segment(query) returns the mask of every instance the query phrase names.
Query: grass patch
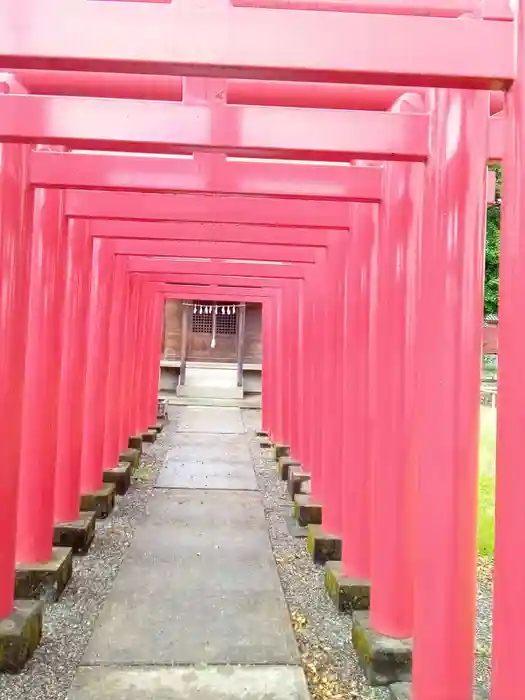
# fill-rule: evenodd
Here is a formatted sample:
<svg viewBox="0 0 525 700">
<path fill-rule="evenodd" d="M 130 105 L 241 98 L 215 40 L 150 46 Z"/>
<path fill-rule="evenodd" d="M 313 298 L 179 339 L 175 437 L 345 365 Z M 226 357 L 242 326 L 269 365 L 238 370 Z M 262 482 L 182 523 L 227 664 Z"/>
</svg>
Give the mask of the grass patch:
<svg viewBox="0 0 525 700">
<path fill-rule="evenodd" d="M 485 556 L 492 556 L 494 549 L 494 499 L 495 483 L 494 476 L 484 475 L 480 475 L 478 490 L 478 554 Z"/>
<path fill-rule="evenodd" d="M 478 554 L 485 556 L 492 556 L 494 549 L 494 522 L 495 488 L 496 428 L 496 411 L 492 408 L 481 406 L 480 428 L 479 463 L 478 501 Z"/>
</svg>

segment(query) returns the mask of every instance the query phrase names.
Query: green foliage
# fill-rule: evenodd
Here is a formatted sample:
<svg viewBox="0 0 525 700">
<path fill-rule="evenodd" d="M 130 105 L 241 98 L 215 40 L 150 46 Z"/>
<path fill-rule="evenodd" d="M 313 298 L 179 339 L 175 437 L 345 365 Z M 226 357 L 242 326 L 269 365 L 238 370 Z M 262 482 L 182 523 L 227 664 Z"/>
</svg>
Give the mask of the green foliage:
<svg viewBox="0 0 525 700">
<path fill-rule="evenodd" d="M 495 490 L 496 456 L 496 410 L 485 406 L 480 406 L 480 413 L 479 473 L 478 490 L 478 554 L 488 556 L 493 555 L 494 545 Z"/>
<path fill-rule="evenodd" d="M 485 556 L 491 556 L 494 552 L 494 532 L 495 510 L 495 477 L 490 475 L 480 474 L 478 488 L 478 523 L 477 542 L 478 554 Z"/>
<path fill-rule="evenodd" d="M 501 166 L 495 165 L 490 168 L 496 171 L 496 204 L 488 207 L 487 220 L 485 279 L 484 306 L 485 314 L 493 314 L 498 312 L 499 285 L 499 264 L 500 242 L 500 207 L 499 203 L 501 195 Z"/>
</svg>

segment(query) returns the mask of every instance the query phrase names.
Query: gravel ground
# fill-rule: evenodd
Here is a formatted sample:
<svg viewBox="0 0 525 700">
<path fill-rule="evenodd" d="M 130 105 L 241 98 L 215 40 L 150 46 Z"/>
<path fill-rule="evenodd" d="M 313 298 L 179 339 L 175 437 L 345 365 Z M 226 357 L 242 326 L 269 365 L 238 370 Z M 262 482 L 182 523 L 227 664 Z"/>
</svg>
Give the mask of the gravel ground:
<svg viewBox="0 0 525 700">
<path fill-rule="evenodd" d="M 323 567 L 314 565 L 306 549 L 306 539 L 290 536 L 284 517 L 291 513 L 290 502 L 284 482 L 279 480 L 275 462 L 265 458 L 256 441 L 251 441 L 251 448 L 258 485 L 262 492 L 272 545 L 285 596 L 289 607 L 311 694 L 313 700 L 386 700 L 390 694 L 383 688 L 372 689 L 368 686 L 360 669 L 350 639 L 350 618 L 337 610 L 325 592 Z M 492 564 L 486 560 L 480 560 L 478 570 L 478 606 L 476 660 L 476 687 L 481 696 L 485 696 L 489 685 L 491 622 L 491 584 Z M 243 411 L 243 419 L 247 430 L 260 429 L 260 411 Z"/>
<path fill-rule="evenodd" d="M 0 675 L 0 700 L 66 700 L 68 691 L 99 614 L 133 537 L 136 522 L 146 511 L 153 484 L 166 456 L 169 435 L 174 429 L 178 414 L 177 409 L 170 409 L 171 421 L 153 446 L 147 446 L 139 468 L 134 475 L 134 484 L 125 497 L 118 498 L 117 508 L 107 521 L 97 521 L 97 535 L 89 555 L 75 558 L 73 577 L 60 601 L 46 607 L 43 640 L 34 657 L 19 676 Z M 275 464 L 264 458 L 257 444 L 252 442 L 251 447 L 258 484 L 262 492 L 271 540 L 284 592 L 290 611 L 313 700 L 385 700 L 389 694 L 383 689 L 370 689 L 365 682 L 356 660 L 350 640 L 349 617 L 338 612 L 324 591 L 323 568 L 313 564 L 306 550 L 305 540 L 292 537 L 289 533 L 284 518 L 291 510 L 284 484 L 278 478 Z M 492 564 L 480 559 L 478 582 L 477 656 L 476 681 L 478 689 L 484 696 L 489 686 L 491 624 Z M 260 410 L 243 410 L 243 421 L 249 431 L 260 428 Z"/>
<path fill-rule="evenodd" d="M 0 700 L 65 700 L 75 674 L 99 614 L 133 537 L 136 521 L 146 510 L 156 476 L 165 459 L 168 441 L 164 431 L 153 445 L 147 445 L 140 465 L 133 478 L 134 484 L 125 496 L 117 498 L 117 507 L 107 520 L 97 522 L 96 538 L 89 553 L 83 557 L 75 557 L 73 577 L 59 602 L 47 606 L 45 614 L 43 640 L 35 655 L 21 674 L 16 676 L 0 675 Z M 174 428 L 171 423 L 164 429 L 168 432 Z"/>
</svg>

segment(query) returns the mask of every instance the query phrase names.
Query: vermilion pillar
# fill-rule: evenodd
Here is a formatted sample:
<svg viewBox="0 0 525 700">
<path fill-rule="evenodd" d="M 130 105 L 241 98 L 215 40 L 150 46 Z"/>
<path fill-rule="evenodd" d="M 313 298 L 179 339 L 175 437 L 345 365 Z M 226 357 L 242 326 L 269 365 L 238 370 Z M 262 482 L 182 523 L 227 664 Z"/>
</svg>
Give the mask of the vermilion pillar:
<svg viewBox="0 0 525 700">
<path fill-rule="evenodd" d="M 283 301 L 283 294 L 280 288 L 276 293 L 272 309 L 272 329 L 274 353 L 273 373 L 274 383 L 274 431 L 273 435 L 275 442 L 280 443 L 284 442 L 283 429 L 283 392 L 284 388 L 283 377 L 284 376 L 282 359 L 283 353 L 283 334 L 282 330 L 284 318 Z"/>
<path fill-rule="evenodd" d="M 23 379 L 25 354 L 20 350 L 25 346 L 28 274 L 31 249 L 31 227 L 26 216 L 30 206 L 29 189 L 27 185 L 27 166 L 29 147 L 17 144 L 0 144 L 0 268 L 1 272 L 0 291 L 0 420 L 5 438 L 3 442 L 3 468 L 0 484 L 0 619 L 12 613 L 14 589 L 16 512 L 18 501 Z M 7 85 L 0 82 L 0 92 L 7 90 Z"/>
<path fill-rule="evenodd" d="M 147 321 L 147 313 L 148 295 L 143 281 L 139 281 L 137 288 L 137 302 L 133 321 L 134 325 L 130 340 L 132 346 L 131 369 L 131 373 L 129 377 L 130 387 L 129 397 L 130 403 L 130 435 L 136 435 L 144 429 L 142 422 L 140 410 L 141 408 L 141 396 L 144 347 L 145 336 L 144 332 Z"/>
<path fill-rule="evenodd" d="M 164 297 L 158 291 L 154 297 L 152 305 L 152 325 L 150 347 L 150 360 L 148 370 L 148 380 L 146 384 L 145 413 L 146 428 L 148 428 L 156 422 L 156 408 L 158 395 L 159 373 L 160 363 L 162 348 L 162 316 Z"/>
<path fill-rule="evenodd" d="M 388 163 L 384 166 L 382 199 L 378 235 L 375 242 L 377 260 L 374 357 L 372 368 L 374 429 L 372 433 L 372 465 L 371 575 L 373 595 L 371 599 L 370 622 L 375 630 L 392 637 L 406 638 L 412 635 L 413 603 L 413 557 L 412 546 L 415 464 L 409 452 L 409 441 L 413 426 L 412 407 L 409 400 L 414 395 L 407 389 L 415 376 L 415 368 L 406 361 L 411 357 L 409 347 L 408 324 L 414 322 L 407 312 L 412 308 L 408 293 L 408 244 L 422 235 L 422 205 L 424 164 Z M 425 106 L 420 96 L 407 94 L 400 99 L 393 111 L 424 111 Z"/>
<path fill-rule="evenodd" d="M 81 471 L 81 493 L 86 494 L 95 492 L 102 488 L 104 433 L 106 410 L 106 384 L 109 355 L 109 334 L 111 295 L 112 295 L 115 257 L 113 253 L 111 241 L 96 238 L 93 243 L 93 260 L 89 317 L 84 416 Z"/>
<path fill-rule="evenodd" d="M 151 417 L 149 414 L 149 401 L 151 393 L 151 374 L 152 362 L 156 343 L 155 340 L 156 333 L 155 326 L 156 302 L 156 293 L 148 289 L 147 307 L 146 315 L 143 321 L 144 331 L 143 354 L 139 408 L 140 424 L 141 430 L 146 431 L 151 421 Z"/>
<path fill-rule="evenodd" d="M 304 280 L 301 279 L 296 281 L 297 307 L 297 318 L 298 322 L 297 326 L 296 349 L 296 363 L 294 371 L 294 390 L 296 402 L 296 410 L 294 416 L 295 425 L 296 443 L 294 450 L 294 456 L 302 461 L 304 453 L 305 417 L 305 405 L 307 388 L 304 379 L 304 300 Z"/>
<path fill-rule="evenodd" d="M 283 368 L 283 385 L 282 389 L 283 407 L 283 441 L 290 446 L 291 454 L 296 455 L 297 442 L 296 433 L 296 421 L 299 399 L 297 395 L 295 378 L 297 370 L 297 363 L 298 305 L 296 286 L 297 280 L 283 280 L 283 289 L 282 293 L 284 318 L 280 330 L 283 336 L 282 358 Z"/>
<path fill-rule="evenodd" d="M 148 377 L 147 371 L 149 366 L 150 351 L 152 309 L 152 293 L 145 283 L 142 287 L 141 302 L 138 319 L 137 346 L 137 359 L 135 393 L 135 417 L 134 422 L 135 428 L 134 433 L 143 433 L 147 428 L 147 423 L 145 419 L 146 391 L 146 385 Z"/>
<path fill-rule="evenodd" d="M 128 292 L 128 302 L 126 324 L 126 345 L 124 357 L 124 361 L 123 394 L 121 398 L 122 404 L 121 439 L 121 443 L 125 448 L 128 442 L 128 438 L 134 433 L 134 389 L 136 346 L 136 332 L 140 291 L 141 286 L 138 275 L 131 275 L 130 278 Z"/>
<path fill-rule="evenodd" d="M 159 380 L 160 362 L 162 354 L 162 346 L 164 326 L 163 325 L 164 301 L 164 295 L 157 294 L 153 311 L 154 315 L 153 319 L 152 342 L 152 357 L 150 371 L 150 378 L 148 390 L 147 411 L 146 417 L 148 425 L 152 425 L 156 422 L 159 385 Z"/>
<path fill-rule="evenodd" d="M 267 374 L 264 387 L 267 393 L 267 400 L 266 404 L 267 408 L 268 429 L 271 439 L 275 439 L 275 426 L 276 406 L 275 408 L 277 388 L 275 372 L 275 366 L 276 340 L 274 334 L 274 327 L 275 323 L 274 319 L 277 290 L 265 306 L 263 313 L 263 325 L 265 329 L 264 333 L 265 357 L 267 353 L 269 361 L 265 368 Z"/>
<path fill-rule="evenodd" d="M 323 448 L 328 428 L 327 411 L 327 384 L 330 380 L 330 373 L 328 369 L 328 358 L 332 358 L 333 348 L 333 303 L 331 283 L 333 276 L 333 257 L 327 251 L 325 258 L 318 266 L 318 286 L 314 287 L 316 322 L 313 330 L 313 342 L 315 361 L 314 368 L 315 376 L 314 413 L 311 428 L 313 441 L 312 446 L 312 460 L 315 467 L 315 477 L 317 484 L 315 495 L 315 499 L 326 506 L 327 498 L 331 488 L 330 483 L 330 475 L 331 465 L 324 459 Z"/>
<path fill-rule="evenodd" d="M 325 532 L 340 536 L 342 528 L 342 506 L 340 491 L 343 468 L 340 449 L 343 425 L 341 419 L 341 407 L 340 402 L 342 385 L 341 368 L 341 351 L 345 260 L 348 250 L 348 237 L 341 235 L 332 241 L 328 252 L 326 266 L 326 276 L 324 284 L 326 295 L 323 301 L 324 326 L 322 355 L 317 366 L 321 396 L 321 414 L 318 421 L 319 441 L 319 461 L 323 475 L 323 528 Z M 350 387 L 344 386 L 347 391 Z"/>
<path fill-rule="evenodd" d="M 121 341 L 119 373 L 119 393 L 118 402 L 119 406 L 118 437 L 118 442 L 119 450 L 125 450 L 128 446 L 129 431 L 128 428 L 129 423 L 128 370 L 129 363 L 132 350 L 129 336 L 132 325 L 131 316 L 131 307 L 132 275 L 127 274 L 125 284 L 125 292 L 123 308 L 122 330 Z"/>
<path fill-rule="evenodd" d="M 342 320 L 344 327 L 343 345 L 345 352 L 341 381 L 345 390 L 342 405 L 343 416 L 341 493 L 343 514 L 343 525 L 342 568 L 345 576 L 366 581 L 370 577 L 371 459 L 370 383 L 371 324 L 375 319 L 371 298 L 372 251 L 378 228 L 376 205 L 353 204 L 352 208 L 345 276 L 345 309 Z"/>
<path fill-rule="evenodd" d="M 504 182 L 501 239 L 499 324 L 498 333 L 498 400 L 495 545 L 491 700 L 519 700 L 522 693 L 516 681 L 523 665 L 521 646 L 522 624 L 525 617 L 525 564 L 520 554 L 525 530 L 525 473 L 523 467 L 523 431 L 525 423 L 523 391 L 523 323 L 525 303 L 525 72 L 525 16 L 523 2 L 514 4 L 517 9 L 517 78 L 506 99 L 507 139 L 503 167 Z"/>
<path fill-rule="evenodd" d="M 120 436 L 119 431 L 121 406 L 119 401 L 120 395 L 120 370 L 122 359 L 123 323 L 126 314 L 125 303 L 125 296 L 127 276 L 127 259 L 122 256 L 116 256 L 115 263 L 109 327 L 109 358 L 106 375 L 106 415 L 104 437 L 103 464 L 105 468 L 117 467 L 120 449 Z"/>
<path fill-rule="evenodd" d="M 316 438 L 315 431 L 320 411 L 320 378 L 318 370 L 318 365 L 322 357 L 323 332 L 321 308 L 323 288 L 321 271 L 325 260 L 321 260 L 312 270 L 306 283 L 305 306 L 306 311 L 303 329 L 304 335 L 305 391 L 305 424 L 304 457 L 305 469 L 311 475 L 311 496 L 313 500 L 322 501 L 322 469 L 316 458 Z"/>
<path fill-rule="evenodd" d="M 325 264 L 324 261 L 316 265 L 309 281 L 309 320 L 306 331 L 306 344 L 308 356 L 307 363 L 309 369 L 308 384 L 308 391 L 309 397 L 306 420 L 307 440 L 307 452 L 306 465 L 311 477 L 310 485 L 312 498 L 317 501 L 322 501 L 322 466 L 317 458 L 317 443 L 319 435 L 316 431 L 320 412 L 320 399 L 321 395 L 320 376 L 318 369 L 318 364 L 322 355 L 324 339 L 323 332 L 324 328 L 323 324 L 322 305 L 324 289 L 321 280 L 321 267 Z"/>
<path fill-rule="evenodd" d="M 472 696 L 476 602 L 476 529 L 480 386 L 480 361 L 482 341 L 483 285 L 486 197 L 486 157 L 488 140 L 489 95 L 481 92 L 439 89 L 429 93 L 430 121 L 430 154 L 427 165 L 424 204 L 424 233 L 420 240 L 418 266 L 420 290 L 416 366 L 417 386 L 414 425 L 417 437 L 417 476 L 414 616 L 413 697 L 422 699 L 438 697 L 471 700 Z"/>
<path fill-rule="evenodd" d="M 127 393 L 126 376 L 126 361 L 129 351 L 129 342 L 127 336 L 129 317 L 130 276 L 127 261 L 124 266 L 125 272 L 123 276 L 120 306 L 121 311 L 117 329 L 118 346 L 116 350 L 117 362 L 115 370 L 115 392 L 112 398 L 115 409 L 112 436 L 114 455 L 119 460 L 121 450 L 127 448 L 128 436 L 124 438 L 123 431 Z"/>
<path fill-rule="evenodd" d="M 262 419 L 261 424 L 263 429 L 271 432 L 271 354 L 269 334 L 269 323 L 270 325 L 269 313 L 270 299 L 263 301 L 262 308 L 261 351 L 262 360 L 261 383 L 261 405 Z"/>
<path fill-rule="evenodd" d="M 55 482 L 55 499 L 54 508 L 55 522 L 67 522 L 76 520 L 79 514 L 80 498 L 80 481 L 83 435 L 84 403 L 88 337 L 89 308 L 93 246 L 88 221 L 72 219 L 68 221 L 67 239 L 65 243 L 66 257 L 66 277 L 62 318 L 62 347 L 59 384 L 58 431 Z"/>
<path fill-rule="evenodd" d="M 290 444 L 290 434 L 289 430 L 290 426 L 290 366 L 291 362 L 290 335 L 292 321 L 291 316 L 291 310 L 290 287 L 287 281 L 283 285 L 281 293 L 281 304 L 279 316 L 279 331 L 281 351 L 280 361 L 281 365 L 280 370 L 282 381 L 280 392 L 281 420 L 281 436 L 280 441 L 288 445 Z"/>
<path fill-rule="evenodd" d="M 279 341 L 278 337 L 277 320 L 278 313 L 277 308 L 279 303 L 280 291 L 276 290 L 269 308 L 269 340 L 271 351 L 271 366 L 272 370 L 271 377 L 271 436 L 274 441 L 278 442 L 280 438 L 280 429 L 279 422 L 280 416 L 279 403 L 280 399 L 279 395 L 280 389 L 280 376 L 278 363 Z"/>
<path fill-rule="evenodd" d="M 302 399 L 299 392 L 298 379 L 298 370 L 300 346 L 299 333 L 299 305 L 298 284 L 299 280 L 291 280 L 288 284 L 289 312 L 289 316 L 288 339 L 287 343 L 289 360 L 288 365 L 288 387 L 287 391 L 289 398 L 289 410 L 288 425 L 289 435 L 288 439 L 291 449 L 291 453 L 295 458 L 298 454 L 299 436 L 299 422 Z"/>
<path fill-rule="evenodd" d="M 32 427 L 22 432 L 20 484 L 16 556 L 19 563 L 43 563 L 51 560 L 53 539 L 55 466 L 56 462 L 61 336 L 61 312 L 64 290 L 64 237 L 63 196 L 60 190 L 37 189 L 34 193 L 33 203 L 34 209 L 30 278 L 27 292 L 29 305 L 25 360 L 25 376 L 22 419 L 24 424 Z"/>
</svg>

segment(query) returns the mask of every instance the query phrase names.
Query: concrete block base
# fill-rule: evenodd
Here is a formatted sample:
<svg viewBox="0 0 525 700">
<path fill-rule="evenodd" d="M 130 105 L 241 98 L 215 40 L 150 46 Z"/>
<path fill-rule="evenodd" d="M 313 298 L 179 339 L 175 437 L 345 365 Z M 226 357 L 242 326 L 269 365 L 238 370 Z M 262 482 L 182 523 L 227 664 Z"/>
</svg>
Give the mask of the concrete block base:
<svg viewBox="0 0 525 700">
<path fill-rule="evenodd" d="M 314 502 L 309 495 L 299 494 L 295 496 L 293 506 L 293 514 L 300 526 L 314 525 L 320 525 L 322 522 L 322 508 L 321 504 Z"/>
<path fill-rule="evenodd" d="M 411 700 L 412 696 L 411 687 L 411 683 L 394 683 L 389 687 L 389 691 L 391 700 Z"/>
<path fill-rule="evenodd" d="M 128 440 L 128 448 L 135 449 L 139 451 L 139 454 L 141 454 L 143 445 L 142 435 L 136 435 L 134 436 L 130 436 Z"/>
<path fill-rule="evenodd" d="M 297 494 L 308 493 L 307 489 L 309 489 L 311 476 L 309 474 L 297 468 L 291 467 L 289 471 L 287 483 L 287 490 L 292 501 Z"/>
<path fill-rule="evenodd" d="M 132 472 L 138 468 L 140 461 L 140 456 L 141 454 L 139 450 L 132 448 L 128 448 L 120 453 L 119 463 L 126 462 L 131 463 L 132 467 Z"/>
<path fill-rule="evenodd" d="M 412 684 L 407 682 L 401 682 L 399 683 L 395 683 L 389 686 L 390 700 L 412 700 Z M 482 700 L 482 696 L 476 694 L 473 696 L 473 700 Z M 484 700 L 487 700 L 486 696 L 483 696 Z"/>
<path fill-rule="evenodd" d="M 56 602 L 60 597 L 72 575 L 73 559 L 72 548 L 56 547 L 53 551 L 51 560 L 42 564 L 38 563 L 17 564 L 16 568 L 15 589 L 15 598 L 22 600 L 26 599 Z"/>
<path fill-rule="evenodd" d="M 295 538 L 302 538 L 306 539 L 308 534 L 308 528 L 300 526 L 295 518 L 292 517 L 292 515 L 285 515 L 284 518 L 286 525 L 288 531 L 291 536 Z"/>
<path fill-rule="evenodd" d="M 312 556 L 314 563 L 323 564 L 329 561 L 338 561 L 341 559 L 342 547 L 342 539 L 334 535 L 324 532 L 322 526 L 310 524 L 308 527 L 307 544 L 308 550 Z"/>
<path fill-rule="evenodd" d="M 281 444 L 276 442 L 275 447 L 276 455 L 276 459 L 278 460 L 282 457 L 289 457 L 290 455 L 290 449 L 289 445 Z"/>
<path fill-rule="evenodd" d="M 161 433 L 164 427 L 164 423 L 160 421 L 159 421 L 154 424 L 149 426 L 148 425 L 148 430 L 152 430 L 156 432 L 157 434 Z"/>
<path fill-rule="evenodd" d="M 366 580 L 361 580 L 348 577 L 342 573 L 342 566 L 340 561 L 328 561 L 325 567 L 325 588 L 329 596 L 340 612 L 352 612 L 358 610 L 368 610 L 370 606 L 370 582 Z"/>
<path fill-rule="evenodd" d="M 256 437 L 259 438 L 268 438 L 268 432 L 264 430 L 256 430 L 255 433 Z"/>
<path fill-rule="evenodd" d="M 106 519 L 114 509 L 116 489 L 114 484 L 104 484 L 104 486 L 98 491 L 81 495 L 80 511 L 94 511 L 98 519 Z"/>
<path fill-rule="evenodd" d="M 105 469 L 103 473 L 103 482 L 106 484 L 114 484 L 116 493 L 118 495 L 125 495 L 131 485 L 132 464 L 129 462 L 120 462 L 117 467 L 110 469 Z"/>
<path fill-rule="evenodd" d="M 29 600 L 15 600 L 13 612 L 7 617 L 0 619 L 0 672 L 17 673 L 21 671 L 32 656 L 40 643 L 42 635 L 43 615 L 44 606 L 41 602 Z"/>
<path fill-rule="evenodd" d="M 83 554 L 87 553 L 91 545 L 95 535 L 95 528 L 96 516 L 95 512 L 90 511 L 80 512 L 78 519 L 74 521 L 57 523 L 54 526 L 53 545 L 56 547 L 66 547 L 71 548 L 74 554 Z"/>
<path fill-rule="evenodd" d="M 157 431 L 155 430 L 151 430 L 151 429 L 141 434 L 143 443 L 148 443 L 150 444 L 155 442 L 157 438 Z"/>
<path fill-rule="evenodd" d="M 269 449 L 273 448 L 273 443 L 267 438 L 262 437 L 259 442 L 260 448 L 263 449 Z"/>
<path fill-rule="evenodd" d="M 357 611 L 353 613 L 352 636 L 352 641 L 360 664 L 370 685 L 374 686 L 387 685 L 398 682 L 407 682 L 411 681 L 412 659 L 412 639 L 397 639 L 380 634 L 370 626 L 369 615 L 368 611 Z"/>
<path fill-rule="evenodd" d="M 278 461 L 278 470 L 280 479 L 284 481 L 288 481 L 289 474 L 290 468 L 300 469 L 302 465 L 291 457 L 280 457 Z"/>
</svg>

